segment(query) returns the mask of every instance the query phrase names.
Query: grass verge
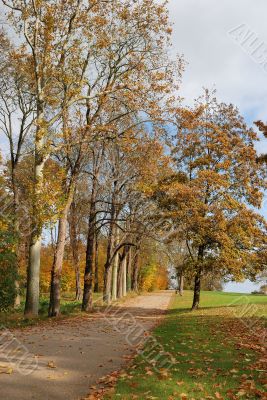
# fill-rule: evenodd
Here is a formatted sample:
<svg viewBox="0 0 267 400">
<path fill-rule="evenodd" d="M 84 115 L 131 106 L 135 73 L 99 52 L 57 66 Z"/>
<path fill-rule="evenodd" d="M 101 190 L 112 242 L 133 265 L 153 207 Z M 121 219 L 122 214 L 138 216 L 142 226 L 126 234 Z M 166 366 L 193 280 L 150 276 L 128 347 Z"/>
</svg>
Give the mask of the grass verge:
<svg viewBox="0 0 267 400">
<path fill-rule="evenodd" d="M 114 390 L 105 398 L 128 400 L 132 399 L 149 400 L 169 400 L 180 399 L 184 400 L 225 399 L 235 400 L 242 399 L 267 399 L 266 354 L 266 337 L 264 342 L 265 325 L 267 313 L 267 296 L 243 295 L 231 293 L 201 292 L 201 310 L 189 312 L 192 300 L 192 292 L 186 291 L 184 297 L 175 296 L 167 316 L 162 324 L 154 330 L 153 335 L 171 355 L 174 361 L 173 365 L 167 370 L 156 371 L 152 363 L 138 355 L 128 370 L 123 371 Z"/>
<path fill-rule="evenodd" d="M 55 320 L 48 317 L 49 299 L 49 295 L 43 295 L 40 299 L 39 314 L 38 318 L 25 318 L 23 314 L 24 306 L 24 298 L 19 308 L 0 313 L 0 328 L 17 328 L 35 325 L 47 321 L 51 321 Z M 56 320 L 82 315 L 86 314 L 81 311 L 81 301 L 77 301 L 73 300 L 75 295 L 74 293 L 64 293 L 61 300 L 61 315 Z M 102 298 L 102 293 L 93 293 L 93 300 L 97 301 Z"/>
</svg>

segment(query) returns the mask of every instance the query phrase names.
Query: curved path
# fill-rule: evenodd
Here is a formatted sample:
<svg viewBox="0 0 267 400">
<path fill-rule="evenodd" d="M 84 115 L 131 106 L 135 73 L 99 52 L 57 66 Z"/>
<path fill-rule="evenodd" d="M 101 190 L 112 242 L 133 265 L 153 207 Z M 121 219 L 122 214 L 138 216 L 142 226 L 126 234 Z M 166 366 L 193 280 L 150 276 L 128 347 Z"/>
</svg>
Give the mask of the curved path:
<svg viewBox="0 0 267 400">
<path fill-rule="evenodd" d="M 157 323 L 168 307 L 172 295 L 172 291 L 162 291 L 128 299 L 120 305 L 113 305 L 107 309 L 99 308 L 97 312 L 91 315 L 61 321 L 57 323 L 46 324 L 25 329 L 12 331 L 12 335 L 7 331 L 0 335 L 0 398 L 7 400 L 78 400 L 87 395 L 98 379 L 121 368 L 126 361 L 135 353 L 137 347 L 146 335 L 146 331 L 150 329 Z"/>
</svg>

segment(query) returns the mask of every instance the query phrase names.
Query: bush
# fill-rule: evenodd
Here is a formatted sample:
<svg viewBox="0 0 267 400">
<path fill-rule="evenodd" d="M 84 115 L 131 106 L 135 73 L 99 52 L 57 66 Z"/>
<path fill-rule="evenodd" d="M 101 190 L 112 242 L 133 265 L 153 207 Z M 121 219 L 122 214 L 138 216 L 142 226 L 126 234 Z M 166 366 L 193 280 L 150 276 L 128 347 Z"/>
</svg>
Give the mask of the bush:
<svg viewBox="0 0 267 400">
<path fill-rule="evenodd" d="M 8 232 L 2 229 L 0 231 L 0 311 L 7 311 L 11 307 L 13 307 L 17 292 L 15 285 L 15 282 L 18 278 L 17 274 L 16 259 L 15 250 L 14 246 L 15 242 L 14 237 Z"/>
</svg>

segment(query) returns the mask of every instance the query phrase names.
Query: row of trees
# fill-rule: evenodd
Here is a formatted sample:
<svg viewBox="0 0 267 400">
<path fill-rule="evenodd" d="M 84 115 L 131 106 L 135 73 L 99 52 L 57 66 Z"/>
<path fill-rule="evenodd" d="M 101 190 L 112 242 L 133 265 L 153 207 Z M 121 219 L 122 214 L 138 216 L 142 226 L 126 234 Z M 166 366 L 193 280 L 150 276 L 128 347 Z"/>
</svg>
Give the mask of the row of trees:
<svg viewBox="0 0 267 400">
<path fill-rule="evenodd" d="M 170 59 L 169 52 L 171 32 L 166 4 L 147 0 L 83 0 L 70 1 L 62 0 L 1 0 L 8 12 L 9 35 L 2 30 L 0 40 L 0 128 L 7 138 L 9 148 L 3 184 L 2 215 L 7 219 L 9 203 L 12 210 L 12 229 L 6 225 L 5 229 L 15 238 L 16 272 L 20 272 L 22 263 L 27 263 L 26 316 L 38 315 L 42 233 L 47 241 L 50 230 L 52 255 L 49 316 L 57 316 L 60 312 L 62 271 L 67 252 L 71 252 L 75 275 L 77 300 L 82 297 L 82 310 L 87 311 L 92 308 L 94 290 L 103 289 L 103 298 L 107 303 L 126 294 L 127 290 L 137 290 L 142 277 L 139 266 L 147 259 L 146 265 L 153 265 L 154 277 L 163 266 L 162 255 L 174 247 L 179 249 L 180 282 L 185 271 L 196 280 L 193 308 L 198 307 L 201 277 L 207 273 L 238 278 L 255 275 L 266 266 L 266 223 L 251 207 L 260 207 L 265 176 L 261 164 L 257 163 L 254 145 L 255 133 L 247 127 L 235 107 L 217 102 L 212 93 L 206 91 L 193 108 L 182 107 L 177 94 L 184 65 L 183 58 Z M 103 284 L 99 280 L 99 249 L 104 247 Z M 82 292 L 80 270 L 81 259 L 84 264 Z M 14 287 L 22 286 L 14 273 Z M 151 254 L 151 247 L 158 256 Z"/>
<path fill-rule="evenodd" d="M 93 275 L 95 268 L 97 236 L 105 234 L 107 243 L 104 277 L 104 300 L 108 302 L 116 296 L 117 278 L 126 267 L 125 261 L 134 246 L 133 257 L 136 263 L 142 238 L 149 225 L 150 201 L 141 196 L 138 187 L 144 179 L 153 179 L 158 167 L 158 157 L 164 157 L 154 126 L 161 123 L 163 110 L 167 109 L 171 101 L 170 88 L 174 88 L 182 69 L 182 59 L 171 64 L 166 53 L 171 31 L 169 26 L 166 6 L 145 0 L 140 2 L 124 1 L 2 1 L 8 10 L 12 33 L 20 41 L 16 47 L 3 31 L 1 36 L 1 129 L 8 138 L 10 155 L 8 166 L 9 189 L 13 196 L 14 233 L 18 240 L 17 254 L 27 234 L 26 230 L 30 231 L 25 315 L 37 315 L 39 303 L 40 265 L 42 234 L 44 228 L 53 222 L 57 224 L 57 236 L 54 246 L 54 257 L 51 272 L 49 316 L 57 316 L 60 310 L 60 290 L 63 260 L 69 219 L 73 257 L 77 266 L 78 256 L 77 208 L 81 202 L 87 210 L 87 238 L 82 309 L 87 310 L 92 307 Z M 138 275 L 133 266 L 133 287 L 136 288 Z M 78 298 L 80 296 L 79 273 L 78 268 L 76 274 Z"/>
</svg>

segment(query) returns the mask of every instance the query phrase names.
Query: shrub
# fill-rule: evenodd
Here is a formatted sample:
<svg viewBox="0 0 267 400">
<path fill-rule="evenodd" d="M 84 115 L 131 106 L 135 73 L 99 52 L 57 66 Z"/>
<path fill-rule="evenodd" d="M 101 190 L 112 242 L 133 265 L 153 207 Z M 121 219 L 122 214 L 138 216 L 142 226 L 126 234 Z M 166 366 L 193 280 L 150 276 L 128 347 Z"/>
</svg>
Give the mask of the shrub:
<svg viewBox="0 0 267 400">
<path fill-rule="evenodd" d="M 16 259 L 14 244 L 15 246 L 15 240 L 12 234 L 1 227 L 0 232 L 0 311 L 7 311 L 12 305 L 13 307 L 17 292 L 15 285 L 15 282 L 18 278 L 17 274 Z"/>
</svg>

